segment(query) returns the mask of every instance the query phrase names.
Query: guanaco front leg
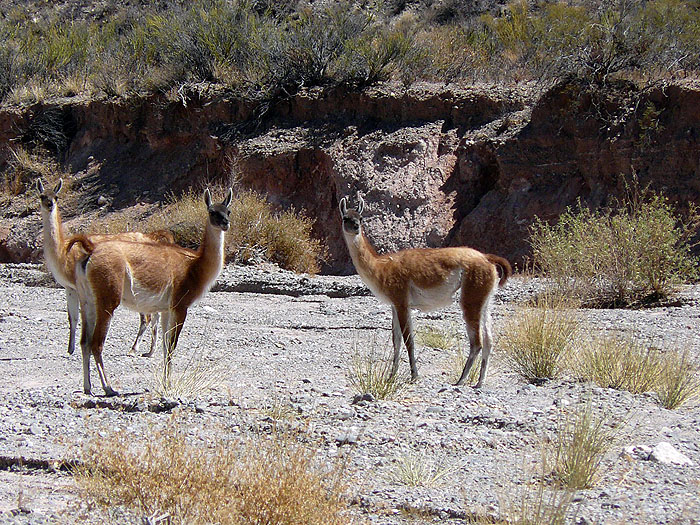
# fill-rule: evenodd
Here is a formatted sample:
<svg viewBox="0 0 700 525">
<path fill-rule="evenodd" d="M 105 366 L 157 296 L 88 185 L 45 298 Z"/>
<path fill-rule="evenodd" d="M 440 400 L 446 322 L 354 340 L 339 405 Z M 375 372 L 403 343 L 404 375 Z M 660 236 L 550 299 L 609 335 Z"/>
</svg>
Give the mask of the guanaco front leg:
<svg viewBox="0 0 700 525">
<path fill-rule="evenodd" d="M 396 313 L 396 318 L 398 322 L 398 327 L 402 336 L 407 349 L 411 373 L 411 380 L 416 381 L 418 377 L 417 366 L 415 356 L 415 350 L 411 312 L 407 306 L 393 306 L 393 309 Z M 394 330 L 394 344 L 396 350 L 396 341 L 397 337 L 395 329 Z M 395 365 L 397 366 L 398 357 L 395 351 L 394 360 Z"/>
<path fill-rule="evenodd" d="M 79 297 L 77 290 L 66 288 L 66 296 L 69 325 L 69 335 L 68 354 L 72 355 L 75 350 L 76 331 L 80 316 Z"/>
<path fill-rule="evenodd" d="M 187 309 L 183 310 L 170 310 L 167 312 L 163 312 L 161 321 L 162 325 L 162 333 L 164 357 L 164 385 L 169 385 L 170 379 L 172 357 L 178 342 L 179 336 L 187 314 Z"/>
</svg>

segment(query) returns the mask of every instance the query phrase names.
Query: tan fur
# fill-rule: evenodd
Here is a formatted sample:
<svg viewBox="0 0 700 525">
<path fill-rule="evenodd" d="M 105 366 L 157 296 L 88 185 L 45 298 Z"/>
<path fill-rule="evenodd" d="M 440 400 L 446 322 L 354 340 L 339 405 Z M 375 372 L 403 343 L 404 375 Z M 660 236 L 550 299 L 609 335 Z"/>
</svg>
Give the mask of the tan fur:
<svg viewBox="0 0 700 525">
<path fill-rule="evenodd" d="M 413 307 L 425 311 L 442 307 L 452 302 L 454 294 L 461 289 L 460 304 L 467 327 L 470 340 L 470 354 L 458 384 L 462 384 L 466 378 L 476 356 L 483 349 L 481 373 L 476 387 L 480 387 L 485 376 L 491 344 L 489 304 L 496 287 L 504 285 L 512 271 L 508 261 L 498 256 L 483 253 L 468 247 L 425 249 L 410 249 L 382 255 L 378 255 L 361 230 L 361 214 L 364 203 L 360 197 L 357 209 L 347 209 L 347 199 L 341 200 L 340 209 L 343 220 L 343 233 L 354 265 L 361 278 L 379 299 L 392 305 L 394 339 L 394 353 L 393 374 L 398 370 L 400 345 L 402 338 L 408 350 L 412 379 L 418 376 L 414 353 L 414 345 L 410 311 Z"/>
<path fill-rule="evenodd" d="M 209 214 L 200 248 L 195 251 L 172 244 L 112 240 L 95 244 L 89 237 L 75 236 L 68 244 L 78 250 L 80 244 L 88 256 L 77 265 L 76 276 L 83 315 L 83 332 L 81 338 L 84 368 L 84 390 L 90 392 L 89 369 L 85 370 L 90 354 L 94 356 L 105 391 L 109 396 L 115 394 L 104 377 L 101 356 L 110 321 L 114 311 L 120 304 L 143 313 L 163 312 L 163 343 L 165 363 L 165 381 L 169 380 L 171 359 L 189 307 L 209 290 L 222 268 L 224 253 L 224 233 L 228 228 L 228 209 L 232 196 L 231 190 L 222 204 L 212 206 L 208 190 L 205 194 Z"/>
<path fill-rule="evenodd" d="M 66 238 L 58 204 L 58 195 L 62 186 L 62 179 L 52 190 L 45 191 L 42 182 L 38 181 L 37 185 L 40 195 L 41 211 L 43 227 L 43 242 L 45 263 L 57 282 L 65 288 L 67 293 L 67 308 L 69 316 L 69 340 L 68 353 L 73 354 L 75 345 L 75 331 L 78 314 L 78 301 L 75 280 L 75 268 L 77 261 L 85 257 L 85 251 L 73 246 L 72 238 Z M 152 233 L 128 232 L 113 234 L 93 234 L 86 237 L 93 243 L 98 243 L 109 240 L 120 240 L 167 243 L 174 243 L 174 238 L 171 232 L 164 230 L 160 230 Z M 139 332 L 132 348 L 136 349 L 146 326 L 151 323 L 151 315 L 141 315 Z M 157 316 L 153 321 L 152 335 L 155 339 L 157 332 Z M 154 339 L 151 344 L 153 348 Z"/>
</svg>

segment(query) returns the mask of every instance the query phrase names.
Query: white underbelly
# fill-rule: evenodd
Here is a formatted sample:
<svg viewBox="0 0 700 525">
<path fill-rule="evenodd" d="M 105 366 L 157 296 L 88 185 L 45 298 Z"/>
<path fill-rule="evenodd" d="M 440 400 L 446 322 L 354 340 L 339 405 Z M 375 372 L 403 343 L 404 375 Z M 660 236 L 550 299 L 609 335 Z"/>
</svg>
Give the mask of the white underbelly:
<svg viewBox="0 0 700 525">
<path fill-rule="evenodd" d="M 127 271 L 125 278 L 122 300 L 123 305 L 132 310 L 144 313 L 150 313 L 166 311 L 170 308 L 171 287 L 168 286 L 161 290 L 152 290 L 142 285 Z"/>
<path fill-rule="evenodd" d="M 410 307 L 423 311 L 429 311 L 439 309 L 448 306 L 454 302 L 456 293 L 460 288 L 462 273 L 461 269 L 454 269 L 441 284 L 430 288 L 422 288 L 411 282 L 409 285 L 409 303 Z"/>
<path fill-rule="evenodd" d="M 381 291 L 380 287 L 375 284 L 370 278 L 363 273 L 358 271 L 358 273 L 363 281 L 370 290 L 375 297 L 381 302 L 387 304 L 392 304 L 392 301 Z"/>
</svg>

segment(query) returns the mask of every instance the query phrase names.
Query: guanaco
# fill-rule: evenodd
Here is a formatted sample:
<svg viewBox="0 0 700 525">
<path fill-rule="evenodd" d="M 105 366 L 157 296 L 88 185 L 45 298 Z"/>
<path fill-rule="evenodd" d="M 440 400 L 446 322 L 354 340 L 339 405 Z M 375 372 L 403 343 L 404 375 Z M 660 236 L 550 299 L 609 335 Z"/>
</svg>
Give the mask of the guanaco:
<svg viewBox="0 0 700 525">
<path fill-rule="evenodd" d="M 355 268 L 363 281 L 380 301 L 392 306 L 393 361 L 392 366 L 392 376 L 397 373 L 399 365 L 399 353 L 402 339 L 407 349 L 412 381 L 418 380 L 411 310 L 431 311 L 452 304 L 456 291 L 461 290 L 459 302 L 467 329 L 470 345 L 469 355 L 457 385 L 464 383 L 477 356 L 482 351 L 482 362 L 479 377 L 475 387 L 480 389 L 485 378 L 492 346 L 490 303 L 497 287 L 504 285 L 512 273 L 511 264 L 504 258 L 465 247 L 410 249 L 379 255 L 362 231 L 362 212 L 364 208 L 364 201 L 358 193 L 357 208 L 348 208 L 347 196 L 339 202 L 344 237 Z"/>
<path fill-rule="evenodd" d="M 90 354 L 94 358 L 103 389 L 107 396 L 118 395 L 107 382 L 102 359 L 102 351 L 113 313 L 120 303 L 133 310 L 144 313 L 161 312 L 164 359 L 164 382 L 169 382 L 172 357 L 189 307 L 206 293 L 214 283 L 222 268 L 224 260 L 224 232 L 228 230 L 232 189 L 220 204 L 212 204 L 209 189 L 203 193 L 208 215 L 202 241 L 197 251 L 174 245 L 160 245 L 155 243 L 114 240 L 95 244 L 87 236 L 75 236 L 71 242 L 81 244 L 87 255 L 76 267 L 76 281 L 80 300 L 82 325 L 81 344 L 83 363 L 83 387 L 86 394 L 91 392 L 89 366 Z"/>
<path fill-rule="evenodd" d="M 46 265 L 56 280 L 66 291 L 66 297 L 69 326 L 69 332 L 68 355 L 73 354 L 75 349 L 75 335 L 79 314 L 79 300 L 75 283 L 75 265 L 77 260 L 85 255 L 78 247 L 67 249 L 70 238 L 66 238 L 58 205 L 58 196 L 63 186 L 63 179 L 59 180 L 52 190 L 45 190 L 41 180 L 37 181 L 43 227 L 43 248 Z M 89 235 L 89 239 L 94 243 L 116 239 L 136 241 L 151 241 L 165 243 L 174 243 L 173 235 L 168 231 L 160 230 L 152 233 L 128 232 L 113 234 L 97 234 Z M 146 329 L 150 324 L 152 337 L 150 351 L 142 355 L 150 357 L 155 346 L 157 335 L 158 315 L 141 314 L 139 329 L 132 348 L 132 353 L 136 353 L 140 342 Z"/>
</svg>

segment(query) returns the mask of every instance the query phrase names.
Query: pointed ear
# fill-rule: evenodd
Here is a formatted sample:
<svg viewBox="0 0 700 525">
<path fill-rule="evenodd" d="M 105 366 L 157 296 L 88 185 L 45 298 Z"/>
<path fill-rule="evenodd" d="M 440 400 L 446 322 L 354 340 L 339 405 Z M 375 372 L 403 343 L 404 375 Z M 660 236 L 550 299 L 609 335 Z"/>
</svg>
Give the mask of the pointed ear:
<svg viewBox="0 0 700 525">
<path fill-rule="evenodd" d="M 42 182 L 41 179 L 37 179 L 36 186 L 37 187 L 37 191 L 41 194 L 43 194 L 45 190 Z"/>
<path fill-rule="evenodd" d="M 339 209 L 342 217 L 346 216 L 347 210 L 347 197 L 343 197 L 340 201 L 339 205 Z"/>
<path fill-rule="evenodd" d="M 58 195 L 62 187 L 63 183 L 63 181 L 61 177 L 58 182 L 54 188 L 54 190 L 53 190 L 55 195 Z"/>
<path fill-rule="evenodd" d="M 226 196 L 226 197 L 222 203 L 222 205 L 228 208 L 232 200 L 233 192 L 232 193 L 232 188 L 230 188 Z"/>
<path fill-rule="evenodd" d="M 204 192 L 204 201 L 208 209 L 209 208 L 212 206 L 211 195 L 209 190 L 207 187 Z"/>
<path fill-rule="evenodd" d="M 362 214 L 362 212 L 364 208 L 364 201 L 361 196 L 359 192 L 358 191 L 357 198 L 358 199 L 357 210 L 358 214 Z"/>
</svg>

